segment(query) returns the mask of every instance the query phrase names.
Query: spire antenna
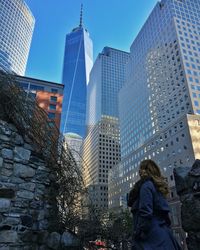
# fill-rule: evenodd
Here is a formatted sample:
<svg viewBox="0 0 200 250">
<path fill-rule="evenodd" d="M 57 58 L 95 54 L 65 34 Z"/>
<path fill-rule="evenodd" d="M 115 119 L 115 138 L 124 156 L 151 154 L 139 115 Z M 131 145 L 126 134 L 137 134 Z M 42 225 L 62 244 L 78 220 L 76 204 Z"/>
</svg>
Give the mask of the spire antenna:
<svg viewBox="0 0 200 250">
<path fill-rule="evenodd" d="M 83 4 L 81 4 L 80 17 L 80 22 L 79 27 L 82 27 L 83 25 Z"/>
</svg>

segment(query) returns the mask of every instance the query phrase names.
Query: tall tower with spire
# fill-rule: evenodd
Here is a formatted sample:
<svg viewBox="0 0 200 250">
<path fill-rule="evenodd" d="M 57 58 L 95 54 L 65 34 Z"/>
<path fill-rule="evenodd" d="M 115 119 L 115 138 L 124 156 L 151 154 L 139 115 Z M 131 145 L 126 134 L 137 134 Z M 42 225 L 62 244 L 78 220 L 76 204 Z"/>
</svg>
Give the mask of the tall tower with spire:
<svg viewBox="0 0 200 250">
<path fill-rule="evenodd" d="M 80 21 L 79 26 L 73 29 L 70 33 L 66 35 L 65 52 L 64 57 L 62 77 L 62 82 L 64 85 L 64 96 L 62 109 L 61 124 L 60 129 L 62 134 L 73 133 L 77 134 L 84 138 L 85 134 L 86 107 L 86 90 L 89 79 L 89 75 L 93 64 L 93 44 L 88 32 L 83 25 L 83 6 L 81 3 L 80 17 Z"/>
</svg>

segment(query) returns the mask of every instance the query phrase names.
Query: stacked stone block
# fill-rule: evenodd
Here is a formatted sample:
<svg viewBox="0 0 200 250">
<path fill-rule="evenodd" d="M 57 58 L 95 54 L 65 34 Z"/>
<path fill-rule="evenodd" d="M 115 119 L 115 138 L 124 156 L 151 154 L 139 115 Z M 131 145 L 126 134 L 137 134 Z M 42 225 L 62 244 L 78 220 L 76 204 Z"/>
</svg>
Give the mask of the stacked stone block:
<svg viewBox="0 0 200 250">
<path fill-rule="evenodd" d="M 196 160 L 192 167 L 193 168 L 188 167 L 184 167 L 176 168 L 174 171 L 177 192 L 180 197 L 181 203 L 182 203 L 181 208 L 181 214 L 182 226 L 184 230 L 187 234 L 187 242 L 188 250 L 200 250 L 200 160 Z"/>
<path fill-rule="evenodd" d="M 0 250 L 22 250 L 35 249 L 39 250 L 48 249 L 79 249 L 76 237 L 68 232 L 61 234 L 57 233 L 55 227 L 55 232 L 49 232 L 49 224 L 51 220 L 51 215 L 50 211 L 53 205 L 49 203 L 50 190 L 51 180 L 51 171 L 42 159 L 34 152 L 36 151 L 28 138 L 25 140 L 18 132 L 15 126 L 4 121 L 0 120 Z"/>
</svg>

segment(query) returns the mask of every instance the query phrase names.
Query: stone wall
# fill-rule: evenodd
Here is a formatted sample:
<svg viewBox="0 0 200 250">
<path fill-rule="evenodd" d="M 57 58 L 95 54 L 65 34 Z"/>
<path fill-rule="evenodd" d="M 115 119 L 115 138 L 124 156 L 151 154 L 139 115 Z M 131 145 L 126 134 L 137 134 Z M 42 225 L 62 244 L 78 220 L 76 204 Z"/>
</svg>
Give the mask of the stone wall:
<svg viewBox="0 0 200 250">
<path fill-rule="evenodd" d="M 188 250 L 200 250 L 200 160 L 196 160 L 192 167 L 193 168 L 188 167 L 184 167 L 176 168 L 174 171 L 176 186 L 177 192 L 180 197 L 181 203 L 182 203 L 181 208 L 181 212 L 182 226 L 186 233 L 187 233 L 187 237 L 186 241 L 187 241 Z"/>
<path fill-rule="evenodd" d="M 21 250 L 36 249 L 40 250 L 47 249 L 78 249 L 78 242 L 75 236 L 69 232 L 59 233 L 57 228 L 49 230 L 51 222 L 51 220 L 56 218 L 56 214 L 52 217 L 53 205 L 56 209 L 56 204 L 49 203 L 56 197 L 52 197 L 51 186 L 51 178 L 52 174 L 42 158 L 36 155 L 34 148 L 29 139 L 24 140 L 13 125 L 1 120 L 0 121 L 0 249 L 5 250 Z"/>
</svg>

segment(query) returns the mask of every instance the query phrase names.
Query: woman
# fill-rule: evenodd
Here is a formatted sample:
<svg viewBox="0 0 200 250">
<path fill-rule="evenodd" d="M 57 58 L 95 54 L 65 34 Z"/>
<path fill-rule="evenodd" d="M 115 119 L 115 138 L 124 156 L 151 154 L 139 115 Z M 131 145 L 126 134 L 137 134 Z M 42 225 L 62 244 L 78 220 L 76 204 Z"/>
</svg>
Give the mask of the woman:
<svg viewBox="0 0 200 250">
<path fill-rule="evenodd" d="M 173 236 L 170 226 L 171 223 L 168 215 L 170 210 L 166 198 L 169 192 L 167 183 L 161 173 L 159 168 L 155 162 L 151 160 L 145 160 L 141 162 L 139 172 L 140 176 L 140 180 L 136 183 L 133 189 L 129 192 L 128 206 L 130 206 L 133 214 L 134 226 L 133 243 L 132 250 L 180 250 L 181 248 Z"/>
</svg>

